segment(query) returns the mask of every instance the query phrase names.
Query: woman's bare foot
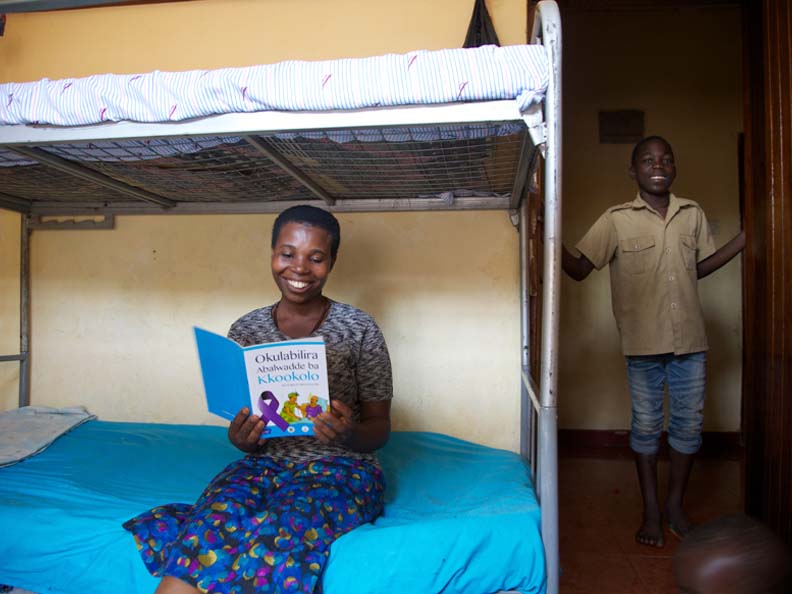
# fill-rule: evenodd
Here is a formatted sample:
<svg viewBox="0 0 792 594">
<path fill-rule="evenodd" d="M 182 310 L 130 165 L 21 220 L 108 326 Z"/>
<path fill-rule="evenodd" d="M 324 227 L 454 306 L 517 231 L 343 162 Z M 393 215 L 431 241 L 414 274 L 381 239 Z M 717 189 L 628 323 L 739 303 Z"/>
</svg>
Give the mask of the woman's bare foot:
<svg viewBox="0 0 792 594">
<path fill-rule="evenodd" d="M 643 523 L 635 535 L 636 542 L 640 544 L 657 548 L 663 548 L 665 543 L 661 517 L 645 517 Z"/>
</svg>

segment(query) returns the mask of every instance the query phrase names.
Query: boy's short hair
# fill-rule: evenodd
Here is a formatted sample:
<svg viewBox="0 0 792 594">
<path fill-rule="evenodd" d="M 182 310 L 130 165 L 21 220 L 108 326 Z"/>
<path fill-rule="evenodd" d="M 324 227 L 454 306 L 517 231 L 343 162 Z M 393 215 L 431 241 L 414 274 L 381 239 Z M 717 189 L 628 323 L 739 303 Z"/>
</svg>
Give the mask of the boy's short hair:
<svg viewBox="0 0 792 594">
<path fill-rule="evenodd" d="M 718 561 L 718 568 L 728 573 L 731 591 L 746 594 L 779 594 L 792 592 L 792 552 L 767 526 L 743 513 L 721 517 L 697 527 L 686 536 L 674 554 L 675 573 L 680 582 L 681 559 L 688 558 L 684 568 L 693 570 Z"/>
<path fill-rule="evenodd" d="M 640 149 L 645 145 L 653 141 L 658 141 L 663 143 L 673 152 L 671 145 L 665 138 L 657 135 L 652 135 L 641 139 L 634 147 L 631 154 L 630 164 L 634 165 L 639 153 Z"/>
<path fill-rule="evenodd" d="M 327 232 L 331 238 L 331 259 L 335 261 L 340 243 L 340 226 L 338 221 L 333 214 L 320 208 L 309 205 L 298 205 L 288 208 L 280 213 L 273 224 L 271 242 L 271 246 L 274 250 L 281 230 L 283 226 L 289 223 L 298 223 L 320 228 Z"/>
</svg>

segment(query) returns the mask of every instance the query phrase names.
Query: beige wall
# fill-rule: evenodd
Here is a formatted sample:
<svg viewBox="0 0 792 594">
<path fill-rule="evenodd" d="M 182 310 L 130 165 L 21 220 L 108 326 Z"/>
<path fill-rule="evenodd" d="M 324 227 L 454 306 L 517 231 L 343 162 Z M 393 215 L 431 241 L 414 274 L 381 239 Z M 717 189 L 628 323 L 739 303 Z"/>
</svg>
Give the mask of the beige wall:
<svg viewBox="0 0 792 594">
<path fill-rule="evenodd" d="M 33 233 L 33 403 L 59 405 L 85 403 L 103 418 L 215 423 L 203 410 L 190 330 L 194 323 L 221 332 L 242 312 L 276 299 L 266 268 L 268 216 L 120 217 L 115 231 Z M 441 431 L 512 449 L 517 447 L 518 327 L 516 234 L 502 213 L 415 214 L 343 215 L 344 241 L 340 262 L 327 288 L 330 295 L 366 308 L 380 320 L 390 344 L 396 372 L 396 426 Z M 631 198 L 634 188 L 626 174 L 629 146 L 597 144 L 596 114 L 599 109 L 637 108 L 646 110 L 648 132 L 666 134 L 675 146 L 680 171 L 674 190 L 699 201 L 716 224 L 716 243 L 721 244 L 737 230 L 736 134 L 740 130 L 739 81 L 739 16 L 734 9 L 622 15 L 564 14 L 565 60 L 565 241 L 573 244 L 606 206 Z M 473 1 L 453 0 L 385 2 L 300 0 L 202 1 L 9 16 L 5 36 L 0 39 L 0 81 L 18 81 L 117 72 L 236 66 L 293 58 L 318 59 L 459 46 L 464 36 Z M 564 280 L 559 422 L 566 428 L 626 429 L 630 419 L 622 359 L 610 308 L 607 272 L 600 272 L 581 284 Z M 739 424 L 740 328 L 739 264 L 735 262 L 700 284 L 712 348 L 706 426 L 712 430 L 735 430 Z M 18 351 L 18 216 L 0 210 L 0 352 Z M 525 39 L 525 1 L 491 0 L 488 5 L 503 43 L 519 43 Z M 0 364 L 0 407 L 10 408 L 17 400 L 17 364 Z M 480 417 L 474 400 L 477 388 L 485 392 L 492 416 Z"/>
<path fill-rule="evenodd" d="M 718 247 L 739 230 L 737 143 L 741 125 L 740 46 L 740 20 L 738 7 L 624 13 L 572 13 L 564 15 L 565 57 L 564 96 L 564 242 L 571 247 L 608 206 L 633 199 L 636 189 L 627 174 L 631 145 L 598 144 L 597 112 L 603 109 L 640 109 L 646 112 L 646 133 L 666 136 L 674 147 L 678 170 L 674 192 L 698 201 L 710 218 Z M 623 359 L 610 306 L 609 274 L 605 269 L 579 284 L 565 277 L 563 289 L 560 372 L 560 423 L 563 428 L 622 429 L 629 428 L 629 403 Z M 741 263 L 736 259 L 719 272 L 699 282 L 711 348 L 708 369 L 708 400 L 705 412 L 705 430 L 738 431 L 740 420 L 741 342 Z"/>
<path fill-rule="evenodd" d="M 0 82 L 83 76 L 104 72 L 127 73 L 155 70 L 180 70 L 253 65 L 291 59 L 313 60 L 398 53 L 418 49 L 437 49 L 462 46 L 474 4 L 472 0 L 278 0 L 194 0 L 189 2 L 121 7 L 109 7 L 49 13 L 10 14 L 4 35 L 0 40 Z M 524 43 L 526 39 L 526 0 L 488 0 L 487 4 L 502 44 Z"/>
<path fill-rule="evenodd" d="M 0 209 L 0 355 L 19 354 L 19 260 L 20 216 Z M 18 396 L 19 362 L 0 362 L 0 411 L 18 406 Z"/>
<path fill-rule="evenodd" d="M 59 407 L 83 401 L 102 418 L 211 423 L 214 418 L 203 411 L 201 382 L 192 337 L 192 324 L 223 333 L 238 315 L 278 299 L 268 266 L 270 215 L 238 216 L 122 217 L 114 231 L 33 233 L 34 354 L 33 401 Z M 341 215 L 343 237 L 339 261 L 326 288 L 328 296 L 359 305 L 379 320 L 392 352 L 396 382 L 396 427 L 441 430 L 510 448 L 516 438 L 518 350 L 519 337 L 512 319 L 517 308 L 515 234 L 504 214 L 435 214 L 428 216 L 395 213 L 384 215 Z M 498 414 L 478 419 L 475 389 L 485 390 L 491 374 L 499 375 L 491 384 L 491 406 Z M 479 313 L 488 304 L 494 304 L 492 315 L 485 319 Z M 479 378 L 486 371 L 487 383 Z"/>
<path fill-rule="evenodd" d="M 85 404 L 103 419 L 204 423 L 223 423 L 205 413 L 191 329 L 194 324 L 222 333 L 240 314 L 277 298 L 268 268 L 270 216 L 119 216 L 115 231 L 34 231 L 32 241 L 32 403 L 56 406 Z M 343 237 L 340 258 L 326 290 L 331 297 L 363 307 L 378 319 L 388 340 L 395 369 L 395 427 L 439 431 L 504 448 L 518 448 L 519 337 L 517 235 L 504 213 L 400 214 L 340 215 Z M 463 42 L 473 0 L 334 1 L 318 0 L 209 0 L 47 14 L 9 15 L 5 37 L 0 38 L 0 80 L 25 80 L 117 72 L 233 66 L 293 58 L 311 59 L 369 55 L 423 48 L 457 47 Z M 489 4 L 502 43 L 525 41 L 526 6 L 524 0 L 492 0 Z M 0 270 L 3 298 L 18 299 L 15 260 L 5 254 L 18 251 L 18 217 L 2 213 Z M 16 351 L 17 323 L 3 310 L 2 338 Z M 9 407 L 17 401 L 14 377 L 0 384 L 0 406 Z M 486 399 L 486 415 L 478 412 Z"/>
</svg>

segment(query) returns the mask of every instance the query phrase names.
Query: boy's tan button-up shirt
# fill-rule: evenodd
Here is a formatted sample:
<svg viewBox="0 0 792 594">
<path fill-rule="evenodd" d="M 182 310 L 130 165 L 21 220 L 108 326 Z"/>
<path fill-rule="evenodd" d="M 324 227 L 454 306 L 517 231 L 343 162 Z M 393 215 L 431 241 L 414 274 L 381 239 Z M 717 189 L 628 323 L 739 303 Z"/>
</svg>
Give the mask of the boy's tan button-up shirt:
<svg viewBox="0 0 792 594">
<path fill-rule="evenodd" d="M 622 340 L 622 350 L 625 355 L 646 355 L 667 353 L 684 354 L 707 350 L 708 346 L 697 288 L 697 263 L 712 255 L 716 250 L 703 210 L 693 201 L 671 195 L 665 221 L 639 195 L 634 201 L 611 207 L 597 220 L 576 247 L 598 270 L 610 263 L 610 270 L 613 311 Z"/>
</svg>

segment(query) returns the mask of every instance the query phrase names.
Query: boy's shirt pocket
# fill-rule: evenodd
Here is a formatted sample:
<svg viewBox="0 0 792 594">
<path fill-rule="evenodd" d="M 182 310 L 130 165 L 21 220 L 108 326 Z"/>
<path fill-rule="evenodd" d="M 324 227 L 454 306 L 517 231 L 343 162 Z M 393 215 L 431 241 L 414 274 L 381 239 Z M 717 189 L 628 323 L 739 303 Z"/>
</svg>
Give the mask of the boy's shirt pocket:
<svg viewBox="0 0 792 594">
<path fill-rule="evenodd" d="M 689 270 L 695 269 L 697 264 L 696 258 L 697 248 L 697 244 L 696 237 L 692 235 L 679 235 L 680 246 L 680 250 L 685 267 Z"/>
<path fill-rule="evenodd" d="M 620 249 L 620 255 L 625 271 L 631 274 L 643 274 L 650 268 L 654 254 L 655 238 L 652 234 L 643 236 L 624 239 L 619 241 Z"/>
</svg>

